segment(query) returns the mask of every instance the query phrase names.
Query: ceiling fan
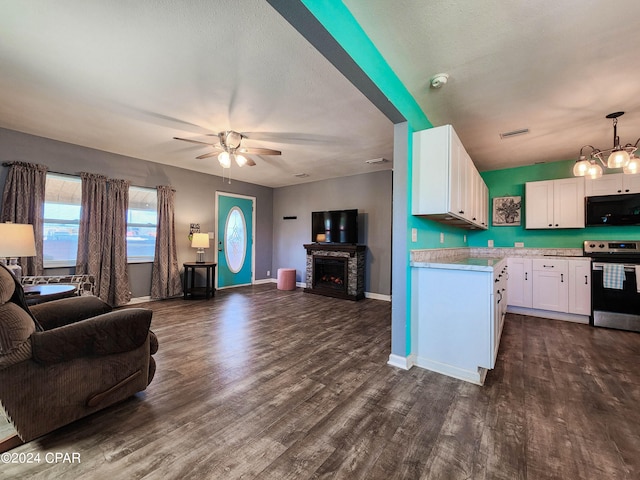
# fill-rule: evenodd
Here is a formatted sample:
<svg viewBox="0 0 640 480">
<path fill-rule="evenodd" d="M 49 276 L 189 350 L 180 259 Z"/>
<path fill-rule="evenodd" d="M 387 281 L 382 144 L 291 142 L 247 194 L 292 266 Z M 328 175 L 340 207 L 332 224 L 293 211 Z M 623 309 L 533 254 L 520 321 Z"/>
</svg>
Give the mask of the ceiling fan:
<svg viewBox="0 0 640 480">
<path fill-rule="evenodd" d="M 213 147 L 216 151 L 201 155 L 195 158 L 202 159 L 212 157 L 217 155 L 220 165 L 224 168 L 230 168 L 233 159 L 240 168 L 245 165 L 252 166 L 256 165 L 255 161 L 244 155 L 281 155 L 281 151 L 264 148 L 241 147 L 242 139 L 247 137 L 241 133 L 230 130 L 208 135 L 219 137 L 219 143 L 211 143 L 179 137 L 172 137 L 175 139 L 192 143 L 207 145 Z"/>
</svg>

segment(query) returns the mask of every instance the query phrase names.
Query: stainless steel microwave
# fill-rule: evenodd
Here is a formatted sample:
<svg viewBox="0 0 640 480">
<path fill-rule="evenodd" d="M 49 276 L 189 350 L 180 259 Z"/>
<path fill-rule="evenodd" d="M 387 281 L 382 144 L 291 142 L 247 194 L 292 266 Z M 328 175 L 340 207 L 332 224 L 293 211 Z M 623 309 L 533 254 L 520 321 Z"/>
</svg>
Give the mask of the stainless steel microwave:
<svg viewBox="0 0 640 480">
<path fill-rule="evenodd" d="M 613 225 L 617 226 L 632 225 L 640 225 L 640 194 L 626 194 L 622 195 L 595 196 L 586 198 L 586 226 L 602 226 Z"/>
</svg>

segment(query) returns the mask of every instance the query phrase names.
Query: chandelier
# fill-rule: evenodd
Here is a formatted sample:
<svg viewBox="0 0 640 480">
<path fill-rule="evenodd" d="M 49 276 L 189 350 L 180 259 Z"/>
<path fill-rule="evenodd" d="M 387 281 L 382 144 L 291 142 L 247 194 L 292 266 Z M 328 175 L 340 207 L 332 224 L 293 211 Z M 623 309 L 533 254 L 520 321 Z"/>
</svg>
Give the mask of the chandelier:
<svg viewBox="0 0 640 480">
<path fill-rule="evenodd" d="M 580 155 L 573 168 L 573 176 L 585 176 L 594 179 L 601 177 L 603 174 L 603 168 L 622 168 L 625 174 L 635 174 L 640 172 L 640 159 L 635 154 L 640 138 L 633 144 L 626 144 L 624 147 L 620 145 L 620 141 L 617 135 L 617 119 L 625 113 L 623 112 L 616 112 L 606 115 L 606 118 L 612 119 L 613 125 L 613 148 L 604 150 L 598 149 L 590 145 L 584 145 L 580 150 Z M 589 160 L 583 152 L 586 148 L 591 148 Z"/>
</svg>

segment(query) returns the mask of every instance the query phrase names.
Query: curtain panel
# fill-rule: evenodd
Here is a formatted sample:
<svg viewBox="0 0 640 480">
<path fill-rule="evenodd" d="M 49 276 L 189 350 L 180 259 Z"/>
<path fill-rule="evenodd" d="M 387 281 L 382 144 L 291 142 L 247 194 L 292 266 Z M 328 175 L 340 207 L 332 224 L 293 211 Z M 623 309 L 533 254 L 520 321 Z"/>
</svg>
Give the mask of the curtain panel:
<svg viewBox="0 0 640 480">
<path fill-rule="evenodd" d="M 154 260 L 152 272 L 151 299 L 164 299 L 183 294 L 177 257 L 174 217 L 174 204 L 175 190 L 170 186 L 157 186 L 158 203 L 158 218 Z"/>
<path fill-rule="evenodd" d="M 9 167 L 3 194 L 2 215 L 1 213 L 2 222 L 8 222 L 33 225 L 36 250 L 36 256 L 21 258 L 20 263 L 23 270 L 23 275 L 43 275 L 43 227 L 45 192 L 47 167 L 43 165 L 21 162 L 10 162 L 2 165 Z"/>
<path fill-rule="evenodd" d="M 109 179 L 105 176 L 81 172 L 82 189 L 81 212 L 76 269 L 76 274 L 89 274 L 95 277 L 95 292 L 98 297 L 113 306 L 120 306 L 129 302 L 131 295 L 128 278 L 126 236 L 126 226 L 128 203 L 129 181 Z"/>
</svg>

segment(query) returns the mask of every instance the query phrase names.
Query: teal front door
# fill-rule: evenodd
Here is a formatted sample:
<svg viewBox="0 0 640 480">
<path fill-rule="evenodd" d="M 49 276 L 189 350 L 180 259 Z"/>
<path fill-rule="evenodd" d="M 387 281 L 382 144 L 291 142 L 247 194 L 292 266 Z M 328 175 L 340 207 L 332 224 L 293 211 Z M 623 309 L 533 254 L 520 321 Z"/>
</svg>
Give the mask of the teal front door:
<svg viewBox="0 0 640 480">
<path fill-rule="evenodd" d="M 224 288 L 243 285 L 249 285 L 253 283 L 254 244 L 253 239 L 254 208 L 255 198 L 239 195 L 216 192 L 217 212 L 217 246 L 218 250 L 217 263 L 217 288 Z"/>
</svg>

